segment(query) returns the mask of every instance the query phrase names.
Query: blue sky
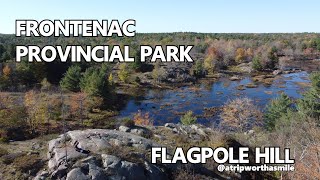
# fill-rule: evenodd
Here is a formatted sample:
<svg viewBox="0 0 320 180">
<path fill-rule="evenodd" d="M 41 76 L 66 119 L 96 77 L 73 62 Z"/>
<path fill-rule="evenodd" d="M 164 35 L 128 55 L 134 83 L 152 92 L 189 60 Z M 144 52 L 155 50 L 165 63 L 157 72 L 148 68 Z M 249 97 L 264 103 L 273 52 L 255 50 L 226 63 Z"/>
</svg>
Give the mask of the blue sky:
<svg viewBox="0 0 320 180">
<path fill-rule="evenodd" d="M 244 32 L 242 33 L 261 32 L 265 33 L 272 32 L 320 32 L 320 0 L 253 0 L 192 0 L 165 0 L 153 1 L 147 0 L 95 1 L 83 1 L 77 0 L 61 1 L 63 0 L 47 1 L 40 0 L 26 1 L 10 0 L 1 2 L 0 9 L 0 33 L 14 33 L 15 19 L 38 19 L 36 20 L 48 19 L 118 19 L 122 21 L 126 19 L 134 19 L 137 21 L 136 32 L 210 32 L 214 33 L 225 32 Z"/>
</svg>

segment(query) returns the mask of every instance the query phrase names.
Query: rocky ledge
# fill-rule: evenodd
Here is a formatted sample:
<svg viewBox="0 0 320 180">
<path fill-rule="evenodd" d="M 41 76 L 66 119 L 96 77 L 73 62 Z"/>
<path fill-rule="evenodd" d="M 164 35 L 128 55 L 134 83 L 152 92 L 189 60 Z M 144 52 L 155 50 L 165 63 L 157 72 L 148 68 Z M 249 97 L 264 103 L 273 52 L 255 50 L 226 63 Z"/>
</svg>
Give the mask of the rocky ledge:
<svg viewBox="0 0 320 180">
<path fill-rule="evenodd" d="M 198 179 L 223 179 L 227 177 L 240 177 L 236 174 L 230 174 L 226 175 L 218 173 L 214 170 L 216 165 L 211 163 L 207 164 L 150 164 L 151 159 L 150 152 L 151 147 L 168 147 L 168 158 L 172 158 L 172 153 L 176 146 L 181 146 L 186 148 L 210 142 L 212 137 L 218 140 L 218 137 L 211 128 L 204 127 L 200 125 L 185 126 L 178 124 L 168 123 L 164 126 L 141 127 L 137 126 L 130 127 L 122 126 L 115 130 L 103 129 L 91 129 L 70 131 L 61 135 L 57 138 L 49 141 L 48 145 L 47 160 L 47 166 L 38 173 L 34 179 L 38 180 L 43 179 L 84 180 L 102 180 L 106 179 L 117 180 L 122 180 L 126 179 L 130 180 L 141 179 L 159 180 L 164 179 L 178 179 L 190 175 L 190 177 Z"/>
</svg>

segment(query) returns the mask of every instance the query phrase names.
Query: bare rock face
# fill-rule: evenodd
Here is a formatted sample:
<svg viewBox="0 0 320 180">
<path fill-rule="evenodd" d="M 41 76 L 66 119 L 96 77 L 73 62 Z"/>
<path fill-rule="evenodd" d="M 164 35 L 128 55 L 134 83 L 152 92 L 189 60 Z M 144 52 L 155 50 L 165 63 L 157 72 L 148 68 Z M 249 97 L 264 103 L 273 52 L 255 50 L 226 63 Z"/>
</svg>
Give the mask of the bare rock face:
<svg viewBox="0 0 320 180">
<path fill-rule="evenodd" d="M 120 158 L 114 155 L 104 154 L 106 149 L 113 147 L 113 149 L 120 148 L 135 148 L 143 150 L 147 150 L 154 146 L 161 146 L 152 141 L 137 135 L 133 134 L 134 133 L 143 135 L 142 129 L 133 130 L 133 133 L 129 133 L 115 130 L 99 129 L 90 129 L 86 130 L 80 130 L 70 131 L 56 139 L 49 141 L 48 146 L 48 173 L 39 173 L 36 178 L 41 179 L 49 178 L 56 179 L 79 180 L 94 179 L 98 180 L 107 179 L 154 179 L 156 180 L 160 178 L 166 179 L 166 177 L 161 169 L 155 166 L 150 164 L 146 161 L 142 163 L 131 162 Z"/>
</svg>

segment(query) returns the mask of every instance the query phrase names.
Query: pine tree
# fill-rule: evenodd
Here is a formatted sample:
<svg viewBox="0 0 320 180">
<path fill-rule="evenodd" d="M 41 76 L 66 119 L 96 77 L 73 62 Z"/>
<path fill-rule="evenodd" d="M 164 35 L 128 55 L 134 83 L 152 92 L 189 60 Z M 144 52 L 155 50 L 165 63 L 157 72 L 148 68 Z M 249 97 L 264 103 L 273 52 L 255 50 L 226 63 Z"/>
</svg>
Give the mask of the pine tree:
<svg viewBox="0 0 320 180">
<path fill-rule="evenodd" d="M 80 82 L 81 91 L 85 92 L 86 93 L 90 96 L 101 97 L 105 99 L 110 98 L 111 98 L 111 90 L 110 90 L 108 81 L 107 77 L 107 73 L 105 70 L 105 68 L 96 68 L 90 67 L 92 68 L 88 68 L 83 75 Z"/>
<path fill-rule="evenodd" d="M 303 93 L 303 98 L 298 101 L 297 106 L 298 110 L 300 113 L 300 114 L 316 118 L 320 119 L 320 72 L 315 72 L 310 75 L 310 78 L 312 86 L 309 91 L 304 94 Z"/>
<path fill-rule="evenodd" d="M 286 94 L 282 93 L 278 98 L 272 100 L 271 102 L 267 107 L 265 114 L 265 120 L 266 126 L 268 130 L 274 130 L 276 122 L 279 118 L 288 112 L 291 108 L 290 109 L 292 102 L 290 99 Z"/>
<path fill-rule="evenodd" d="M 70 67 L 69 68 L 65 74 L 63 78 L 60 82 L 60 85 L 62 89 L 67 90 L 74 92 L 78 92 L 80 89 L 80 85 L 79 87 L 81 75 L 81 70 L 80 66 L 74 65 Z"/>
<path fill-rule="evenodd" d="M 261 59 L 261 57 L 259 56 L 255 56 L 252 60 L 252 67 L 253 69 L 258 71 L 262 70 Z"/>
</svg>

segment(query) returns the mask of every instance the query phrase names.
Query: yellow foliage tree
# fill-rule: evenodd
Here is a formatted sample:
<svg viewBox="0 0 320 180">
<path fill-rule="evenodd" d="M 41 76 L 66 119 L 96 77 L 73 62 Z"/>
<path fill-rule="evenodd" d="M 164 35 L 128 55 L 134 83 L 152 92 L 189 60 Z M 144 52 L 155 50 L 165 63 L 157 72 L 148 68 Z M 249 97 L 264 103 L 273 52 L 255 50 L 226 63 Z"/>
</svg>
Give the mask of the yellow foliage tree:
<svg viewBox="0 0 320 180">
<path fill-rule="evenodd" d="M 128 68 L 126 64 L 120 64 L 119 70 L 120 69 L 118 72 L 119 79 L 125 83 L 127 83 L 129 79 L 130 71 L 129 73 Z"/>
<path fill-rule="evenodd" d="M 27 112 L 29 116 L 29 124 L 33 132 L 42 124 L 46 122 L 48 115 L 49 117 L 48 110 L 48 96 L 42 93 L 40 94 L 32 90 L 25 93 L 24 104 L 27 109 Z"/>
<path fill-rule="evenodd" d="M 214 72 L 215 66 L 215 62 L 218 58 L 218 53 L 217 49 L 213 47 L 209 47 L 207 51 L 207 52 L 204 62 L 204 67 L 206 71 L 210 74 Z"/>
<path fill-rule="evenodd" d="M 245 60 L 246 56 L 246 51 L 242 48 L 238 48 L 236 51 L 236 55 L 235 60 L 237 63 L 241 63 Z"/>
</svg>

